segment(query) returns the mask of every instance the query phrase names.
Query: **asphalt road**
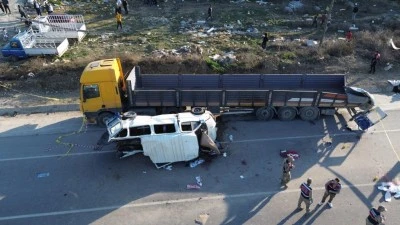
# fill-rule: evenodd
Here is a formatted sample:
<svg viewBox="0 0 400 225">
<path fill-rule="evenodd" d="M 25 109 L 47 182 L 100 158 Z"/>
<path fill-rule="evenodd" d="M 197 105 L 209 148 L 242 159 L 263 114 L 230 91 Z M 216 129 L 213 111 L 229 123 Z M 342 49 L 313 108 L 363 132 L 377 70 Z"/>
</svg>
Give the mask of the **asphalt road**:
<svg viewBox="0 0 400 225">
<path fill-rule="evenodd" d="M 400 170 L 399 107 L 386 107 L 389 117 L 365 133 L 347 131 L 343 128 L 349 116 L 344 112 L 333 117 L 324 117 L 314 123 L 300 121 L 282 122 L 277 120 L 266 122 L 255 121 L 250 117 L 228 117 L 223 120 L 225 129 L 223 138 L 227 140 L 229 135 L 233 135 L 233 142 L 226 144 L 227 157 L 217 157 L 194 168 L 187 167 L 185 163 L 174 163 L 171 171 L 163 169 L 157 170 L 148 158 L 140 155 L 121 160 L 115 158 L 112 144 L 96 148 L 104 131 L 93 126 L 83 127 L 80 133 L 71 133 L 81 129 L 82 119 L 79 112 L 21 115 L 14 117 L 0 117 L 0 224 L 165 224 L 195 224 L 195 219 L 201 214 L 208 214 L 207 224 L 364 224 L 370 207 L 382 204 L 388 208 L 386 224 L 397 224 L 400 219 L 400 201 L 393 198 L 391 203 L 383 202 L 383 193 L 377 190 L 377 183 L 372 180 L 376 176 L 383 180 L 399 177 Z M 282 160 L 279 155 L 281 149 L 295 150 L 300 153 L 288 189 L 284 190 L 279 187 Z M 299 193 L 298 186 L 309 177 L 313 177 L 314 202 L 310 216 L 296 210 Z M 334 208 L 316 206 L 322 197 L 324 182 L 338 176 L 344 185 L 343 190 L 333 201 Z M 201 190 L 186 190 L 186 184 L 196 184 L 195 176 L 202 176 L 203 184 Z M 333 143 L 328 147 L 327 142 Z"/>
</svg>

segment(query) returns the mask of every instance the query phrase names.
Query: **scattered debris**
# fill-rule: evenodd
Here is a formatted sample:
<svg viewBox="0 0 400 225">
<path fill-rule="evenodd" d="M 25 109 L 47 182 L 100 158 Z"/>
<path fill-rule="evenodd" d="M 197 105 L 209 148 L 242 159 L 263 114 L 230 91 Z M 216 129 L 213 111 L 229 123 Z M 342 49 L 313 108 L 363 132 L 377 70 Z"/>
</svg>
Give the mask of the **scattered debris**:
<svg viewBox="0 0 400 225">
<path fill-rule="evenodd" d="M 190 167 L 193 168 L 201 164 L 206 160 L 203 159 L 200 159 L 196 160 L 190 163 Z"/>
<path fill-rule="evenodd" d="M 204 213 L 202 214 L 201 214 L 196 218 L 195 223 L 201 225 L 205 225 L 209 217 L 209 214 L 208 213 Z"/>
<path fill-rule="evenodd" d="M 192 184 L 188 184 L 186 188 L 189 189 L 199 189 L 202 188 L 198 185 Z"/>
<path fill-rule="evenodd" d="M 314 46 L 318 45 L 318 42 L 314 40 L 307 40 L 306 43 L 306 45 L 310 47 L 314 47 Z"/>
<path fill-rule="evenodd" d="M 384 68 L 385 71 L 389 71 L 391 68 L 392 70 L 393 64 L 387 63 L 387 66 L 385 67 Z"/>
<path fill-rule="evenodd" d="M 223 65 L 228 65 L 233 63 L 236 62 L 236 57 L 232 51 L 230 52 L 223 53 L 225 54 L 223 55 L 216 54 L 213 56 L 208 56 L 212 59 L 217 62 L 218 62 Z"/>
<path fill-rule="evenodd" d="M 223 157 L 227 157 L 227 153 L 225 151 L 223 154 Z"/>
<path fill-rule="evenodd" d="M 228 137 L 229 137 L 230 142 L 233 142 L 233 135 L 229 135 Z"/>
<path fill-rule="evenodd" d="M 43 173 L 39 173 L 37 174 L 37 178 L 42 178 L 47 177 L 51 174 L 49 172 L 45 172 Z"/>
<path fill-rule="evenodd" d="M 198 185 L 201 186 L 202 186 L 202 180 L 200 176 L 196 176 L 195 178 Z"/>
<path fill-rule="evenodd" d="M 172 165 L 170 165 L 166 167 L 165 166 L 165 170 L 171 171 L 172 169 Z"/>
<path fill-rule="evenodd" d="M 284 158 L 288 158 L 286 157 L 291 156 L 295 159 L 297 159 L 301 156 L 296 152 L 298 151 L 292 150 L 281 150 L 280 152 L 280 156 Z"/>
<path fill-rule="evenodd" d="M 35 74 L 31 72 L 30 71 L 27 75 L 28 77 L 33 78 L 35 77 Z"/>
<path fill-rule="evenodd" d="M 242 175 L 239 176 L 241 177 L 239 178 L 244 179 L 244 176 Z"/>
<path fill-rule="evenodd" d="M 385 192 L 384 197 L 386 202 L 390 202 L 391 200 L 392 194 L 396 194 L 393 196 L 397 199 L 400 198 L 400 185 L 396 184 L 392 182 L 383 182 L 382 181 L 381 186 L 376 187 L 379 188 L 377 189 Z"/>
<path fill-rule="evenodd" d="M 389 43 L 392 47 L 394 50 L 399 50 L 400 48 L 395 46 L 394 41 L 393 43 L 393 39 L 391 39 L 390 38 Z"/>
</svg>

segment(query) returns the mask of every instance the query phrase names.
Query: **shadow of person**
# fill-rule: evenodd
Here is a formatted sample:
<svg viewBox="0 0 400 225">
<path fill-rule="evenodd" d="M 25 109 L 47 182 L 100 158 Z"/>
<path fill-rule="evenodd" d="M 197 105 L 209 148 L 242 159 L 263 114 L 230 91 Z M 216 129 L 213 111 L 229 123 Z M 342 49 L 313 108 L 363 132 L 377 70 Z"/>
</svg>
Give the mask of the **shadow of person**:
<svg viewBox="0 0 400 225">
<path fill-rule="evenodd" d="M 297 225 L 303 224 L 301 225 L 306 225 L 313 224 L 316 218 L 320 216 L 325 210 L 329 208 L 327 204 L 325 204 L 321 206 L 317 204 L 316 205 L 312 211 L 308 214 L 310 215 L 306 215 L 299 219 L 300 220 L 295 223 Z M 309 221 L 306 221 L 307 220 Z"/>
<path fill-rule="evenodd" d="M 295 208 L 297 209 L 295 209 L 288 215 L 277 224 L 278 225 L 283 225 L 293 216 L 298 213 L 302 212 L 302 210 Z"/>
</svg>

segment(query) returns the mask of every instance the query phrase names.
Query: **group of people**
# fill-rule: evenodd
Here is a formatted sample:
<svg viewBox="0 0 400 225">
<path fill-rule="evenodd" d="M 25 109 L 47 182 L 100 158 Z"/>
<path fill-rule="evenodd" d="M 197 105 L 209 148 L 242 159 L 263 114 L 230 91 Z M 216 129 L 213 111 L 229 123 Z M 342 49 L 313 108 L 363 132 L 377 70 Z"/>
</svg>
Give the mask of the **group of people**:
<svg viewBox="0 0 400 225">
<path fill-rule="evenodd" d="M 34 0 L 33 3 L 33 7 L 35 10 L 38 16 L 42 16 L 42 6 L 38 0 Z M 53 13 L 53 5 L 46 0 L 44 0 L 43 5 L 48 14 L 49 15 Z"/>
<path fill-rule="evenodd" d="M 128 4 L 127 0 L 117 0 L 116 3 L 115 12 L 117 24 L 117 31 L 120 28 L 122 31 L 122 7 L 124 8 L 125 14 L 128 14 Z"/>
<path fill-rule="evenodd" d="M 11 14 L 11 11 L 9 5 L 9 1 L 7 0 L 3 0 L 1 1 L 0 2 L 0 9 L 3 11 L 1 12 L 8 14 L 6 13 Z"/>
<path fill-rule="evenodd" d="M 303 209 L 301 206 L 304 201 L 306 208 L 306 213 L 310 213 L 310 207 L 313 202 L 313 190 L 311 186 L 312 182 L 312 178 L 308 178 L 306 182 L 302 183 L 299 188 L 300 188 L 300 194 L 297 206 L 298 211 Z M 322 206 L 325 202 L 329 196 L 327 203 L 331 209 L 333 206 L 332 202 L 336 195 L 340 193 L 342 186 L 339 178 L 335 178 L 328 181 L 325 185 L 325 191 L 323 196 L 321 202 L 318 203 L 318 206 Z M 385 220 L 385 216 L 381 213 L 388 210 L 383 206 L 379 206 L 378 208 L 371 208 L 368 216 L 366 219 L 366 225 L 377 225 L 382 224 Z M 283 172 L 281 180 L 281 185 L 287 188 L 288 183 L 291 179 L 291 170 L 295 167 L 294 163 L 295 159 L 289 154 L 283 161 Z"/>
</svg>

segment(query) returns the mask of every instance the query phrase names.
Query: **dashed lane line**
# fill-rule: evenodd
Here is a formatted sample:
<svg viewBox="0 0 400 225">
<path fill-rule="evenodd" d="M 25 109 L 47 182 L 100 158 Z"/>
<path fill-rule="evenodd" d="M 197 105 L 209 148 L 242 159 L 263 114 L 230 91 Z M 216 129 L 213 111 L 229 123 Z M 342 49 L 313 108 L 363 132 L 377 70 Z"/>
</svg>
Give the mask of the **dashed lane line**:
<svg viewBox="0 0 400 225">
<path fill-rule="evenodd" d="M 291 190 L 280 191 L 258 192 L 238 194 L 226 195 L 218 195 L 206 196 L 201 197 L 191 198 L 187 198 L 172 200 L 156 201 L 137 203 L 133 203 L 122 205 L 115 205 L 109 206 L 80 209 L 73 210 L 57 211 L 41 213 L 25 214 L 9 216 L 0 217 L 0 221 L 35 218 L 42 217 L 55 216 L 76 214 L 94 212 L 114 210 L 124 208 L 133 208 L 154 206 L 158 206 L 168 204 L 178 204 L 195 202 L 200 201 L 206 201 L 221 200 L 237 198 L 241 198 L 269 196 L 277 194 L 298 193 L 299 189 L 289 189 Z M 343 189 L 355 188 L 366 187 L 370 187 L 376 185 L 376 183 L 366 183 L 368 184 L 348 185 L 342 185 Z M 324 190 L 326 187 L 316 187 L 318 188 L 313 188 L 313 190 Z"/>
</svg>

